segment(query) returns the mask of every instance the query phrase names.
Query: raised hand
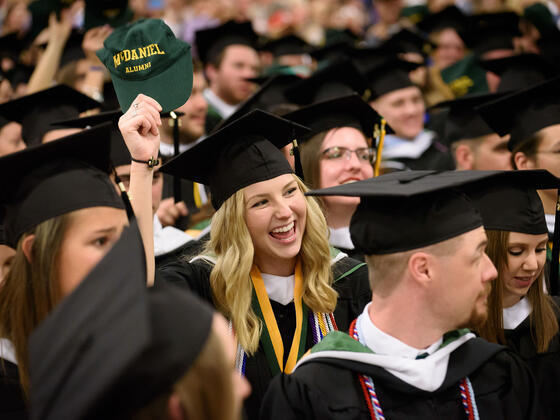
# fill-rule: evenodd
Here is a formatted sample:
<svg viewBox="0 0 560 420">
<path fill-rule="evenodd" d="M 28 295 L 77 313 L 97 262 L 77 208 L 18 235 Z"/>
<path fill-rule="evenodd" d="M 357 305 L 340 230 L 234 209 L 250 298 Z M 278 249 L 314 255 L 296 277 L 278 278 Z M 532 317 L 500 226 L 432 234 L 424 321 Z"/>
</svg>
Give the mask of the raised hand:
<svg viewBox="0 0 560 420">
<path fill-rule="evenodd" d="M 152 98 L 140 93 L 133 102 L 129 109 L 123 114 L 119 120 L 119 127 L 131 156 L 135 159 L 145 161 L 158 156 L 160 137 L 158 128 L 162 123 L 160 116 L 161 107 L 158 102 Z"/>
</svg>

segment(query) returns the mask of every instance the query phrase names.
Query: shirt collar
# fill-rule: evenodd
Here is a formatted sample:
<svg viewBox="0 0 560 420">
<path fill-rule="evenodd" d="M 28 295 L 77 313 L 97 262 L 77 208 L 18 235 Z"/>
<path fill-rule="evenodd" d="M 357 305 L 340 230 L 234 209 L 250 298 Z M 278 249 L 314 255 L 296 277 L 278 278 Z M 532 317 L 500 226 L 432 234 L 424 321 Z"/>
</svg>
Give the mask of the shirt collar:
<svg viewBox="0 0 560 420">
<path fill-rule="evenodd" d="M 361 332 L 366 345 L 377 354 L 388 355 L 410 359 L 415 359 L 420 355 L 427 353 L 432 355 L 441 345 L 443 340 L 441 338 L 426 349 L 417 349 L 406 344 L 394 337 L 380 330 L 372 321 L 369 315 L 369 308 L 372 303 L 368 303 L 364 309 L 363 313 L 358 317 L 358 322 L 360 322 Z"/>
<path fill-rule="evenodd" d="M 504 329 L 512 330 L 516 328 L 531 314 L 532 308 L 530 303 L 527 297 L 523 297 L 521 300 L 514 305 L 508 308 L 503 308 L 503 325 Z"/>
<path fill-rule="evenodd" d="M 354 249 L 354 245 L 352 242 L 350 232 L 348 226 L 336 229 L 329 227 L 330 235 L 330 244 L 335 247 L 339 248 L 348 249 Z"/>
<path fill-rule="evenodd" d="M 205 98 L 210 104 L 212 106 L 216 109 L 223 119 L 227 118 L 233 114 L 237 108 L 237 105 L 230 105 L 225 102 L 220 98 L 209 88 L 204 90 L 203 94 Z"/>
<path fill-rule="evenodd" d="M 293 301 L 294 293 L 295 275 L 287 276 L 279 276 L 263 273 L 261 273 L 262 278 L 268 295 L 270 299 L 284 305 L 286 305 Z"/>
</svg>

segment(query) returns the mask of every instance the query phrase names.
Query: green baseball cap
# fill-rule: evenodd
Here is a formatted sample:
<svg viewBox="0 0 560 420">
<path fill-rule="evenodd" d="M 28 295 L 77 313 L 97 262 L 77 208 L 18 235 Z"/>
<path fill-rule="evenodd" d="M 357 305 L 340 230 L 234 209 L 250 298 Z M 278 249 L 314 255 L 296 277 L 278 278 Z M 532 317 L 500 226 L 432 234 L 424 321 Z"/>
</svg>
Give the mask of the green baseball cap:
<svg viewBox="0 0 560 420">
<path fill-rule="evenodd" d="M 120 106 L 124 110 L 128 109 L 138 94 L 142 93 L 155 99 L 163 108 L 162 112 L 168 112 L 182 106 L 189 98 L 192 88 L 193 72 L 190 45 L 176 38 L 170 28 L 161 19 L 143 19 L 134 23 L 117 28 L 104 42 L 104 48 L 97 51 L 97 55 L 109 71 Z"/>
</svg>

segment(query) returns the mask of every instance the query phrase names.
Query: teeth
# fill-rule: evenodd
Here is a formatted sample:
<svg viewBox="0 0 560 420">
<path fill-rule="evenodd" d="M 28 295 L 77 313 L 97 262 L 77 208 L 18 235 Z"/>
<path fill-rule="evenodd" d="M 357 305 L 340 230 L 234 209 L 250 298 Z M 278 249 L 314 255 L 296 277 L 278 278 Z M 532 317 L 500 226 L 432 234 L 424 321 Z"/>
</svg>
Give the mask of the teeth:
<svg viewBox="0 0 560 420">
<path fill-rule="evenodd" d="M 349 180 L 345 182 L 342 184 L 347 184 L 356 182 L 356 180 Z"/>
<path fill-rule="evenodd" d="M 272 230 L 273 233 L 282 233 L 290 231 L 294 226 L 294 222 L 292 221 L 291 223 L 283 227 L 277 228 Z"/>
</svg>

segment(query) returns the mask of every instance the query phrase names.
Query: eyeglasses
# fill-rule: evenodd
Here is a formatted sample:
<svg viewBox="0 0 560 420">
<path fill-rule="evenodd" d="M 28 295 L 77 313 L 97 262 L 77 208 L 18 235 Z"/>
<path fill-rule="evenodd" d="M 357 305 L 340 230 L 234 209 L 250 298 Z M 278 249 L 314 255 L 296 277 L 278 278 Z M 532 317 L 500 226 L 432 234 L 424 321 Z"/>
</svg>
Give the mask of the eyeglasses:
<svg viewBox="0 0 560 420">
<path fill-rule="evenodd" d="M 343 157 L 347 160 L 351 159 L 353 153 L 355 153 L 358 159 L 359 160 L 364 162 L 373 163 L 375 158 L 376 154 L 373 148 L 360 148 L 353 150 L 344 147 L 334 146 L 326 149 L 321 153 L 323 157 L 329 160 L 335 160 L 340 159 Z"/>
</svg>

